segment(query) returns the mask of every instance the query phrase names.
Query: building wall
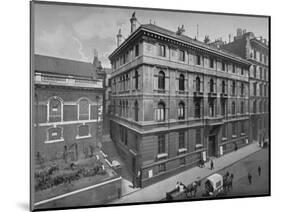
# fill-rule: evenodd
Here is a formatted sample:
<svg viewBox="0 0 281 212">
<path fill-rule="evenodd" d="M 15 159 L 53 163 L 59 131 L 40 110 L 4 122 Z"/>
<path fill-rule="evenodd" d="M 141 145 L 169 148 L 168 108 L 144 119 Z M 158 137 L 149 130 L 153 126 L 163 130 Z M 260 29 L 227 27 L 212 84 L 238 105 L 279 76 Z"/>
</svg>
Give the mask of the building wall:
<svg viewBox="0 0 281 212">
<path fill-rule="evenodd" d="M 77 144 L 78 153 L 78 157 L 84 157 L 87 150 L 89 153 L 89 146 L 96 147 L 98 138 L 97 137 L 97 127 L 98 107 L 102 107 L 101 103 L 102 101 L 102 94 L 100 91 L 90 90 L 84 90 L 68 88 L 35 85 L 35 100 L 34 104 L 35 112 L 35 149 L 35 153 L 39 152 L 47 159 L 61 158 L 65 147 L 74 154 L 72 157 L 75 157 L 75 144 Z M 63 111 L 62 119 L 54 120 L 48 119 L 48 106 L 49 102 L 53 97 L 58 98 L 62 101 Z M 88 118 L 86 119 L 78 116 L 78 104 L 80 99 L 85 99 L 89 100 L 90 108 L 90 113 Z M 51 135 L 47 132 L 52 129 L 60 129 L 58 134 L 62 133 L 61 138 L 53 140 L 47 138 Z M 86 136 L 79 136 L 79 127 L 86 125 L 89 127 L 89 134 Z M 101 99 L 97 103 L 97 96 Z"/>
<path fill-rule="evenodd" d="M 249 143 L 248 138 L 249 112 L 248 105 L 249 85 L 248 81 L 249 75 L 247 66 L 229 58 L 215 56 L 192 49 L 179 47 L 156 41 L 150 41 L 145 39 L 140 42 L 136 42 L 120 53 L 111 62 L 117 64 L 113 69 L 111 80 L 112 84 L 111 136 L 112 140 L 118 143 L 118 147 L 124 151 L 123 155 L 130 165 L 136 159 L 137 168 L 131 170 L 136 177 L 138 171 L 141 171 L 141 180 L 143 187 L 177 172 L 197 165 L 203 154 L 209 157 L 209 142 L 209 136 L 215 135 L 214 146 L 214 156 L 220 156 L 220 145 L 224 149 L 224 154 Z M 126 145 L 119 138 L 118 128 L 126 128 L 128 132 L 137 135 L 138 149 L 134 149 L 132 144 L 134 139 L 128 141 Z M 134 49 L 137 43 L 142 50 L 137 57 L 132 56 L 123 64 L 118 62 L 127 53 L 127 49 Z M 161 101 L 165 106 L 165 120 L 161 121 L 157 120 L 157 107 Z M 165 135 L 165 153 L 159 153 L 158 135 Z M 159 90 L 158 79 L 161 70 L 165 75 L 165 88 Z M 179 132 L 183 132 L 185 136 L 185 150 L 179 149 Z M 179 102 L 184 103 L 184 119 L 179 119 Z M 179 91 L 179 76 L 184 74 L 184 91 Z M 195 117 L 195 104 L 198 100 L 200 104 L 200 117 Z M 159 52 L 160 45 L 165 45 L 166 54 L 161 56 Z M 200 77 L 200 92 L 196 91 L 196 77 Z M 138 120 L 135 120 L 135 101 L 138 101 Z M 180 50 L 184 50 L 185 58 L 184 62 L 179 60 Z M 226 95 L 222 98 L 222 80 L 226 85 Z M 209 102 L 214 101 L 214 115 L 211 115 Z M 221 101 L 225 101 L 226 112 L 222 115 Z M 225 125 L 228 134 L 222 138 L 222 129 Z M 210 91 L 210 79 L 214 81 L 214 92 Z M 235 80 L 235 93 L 232 95 L 232 84 Z M 196 65 L 197 54 L 200 58 L 200 65 Z M 241 111 L 240 105 L 243 100 L 245 108 Z M 238 128 L 244 121 L 245 130 Z M 235 112 L 232 112 L 232 102 L 235 102 Z M 233 133 L 232 123 L 236 123 L 236 129 Z M 136 70 L 138 78 L 138 88 L 136 88 Z M 242 83 L 245 91 L 241 93 Z M 209 64 L 213 58 L 213 67 Z M 235 65 L 235 71 L 232 70 Z"/>
</svg>

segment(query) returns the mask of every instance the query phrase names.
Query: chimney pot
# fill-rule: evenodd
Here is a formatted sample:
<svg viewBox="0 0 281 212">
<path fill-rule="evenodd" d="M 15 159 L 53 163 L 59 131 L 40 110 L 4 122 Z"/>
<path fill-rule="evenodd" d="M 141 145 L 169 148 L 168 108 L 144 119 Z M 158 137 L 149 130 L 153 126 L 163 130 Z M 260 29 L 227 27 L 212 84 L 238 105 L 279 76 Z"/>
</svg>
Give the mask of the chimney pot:
<svg viewBox="0 0 281 212">
<path fill-rule="evenodd" d="M 121 30 L 120 28 L 117 35 L 117 47 L 119 47 L 122 41 L 122 37 Z"/>
<path fill-rule="evenodd" d="M 136 26 L 137 18 L 135 17 L 135 13 L 134 11 L 130 20 L 131 24 L 131 33 L 132 33 L 136 30 Z"/>
</svg>

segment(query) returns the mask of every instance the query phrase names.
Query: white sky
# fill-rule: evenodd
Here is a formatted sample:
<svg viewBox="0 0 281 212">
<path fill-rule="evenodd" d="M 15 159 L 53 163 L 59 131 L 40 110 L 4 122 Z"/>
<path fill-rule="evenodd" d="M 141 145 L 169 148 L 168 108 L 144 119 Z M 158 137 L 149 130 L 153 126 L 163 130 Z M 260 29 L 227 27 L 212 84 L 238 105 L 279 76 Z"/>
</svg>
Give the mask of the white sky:
<svg viewBox="0 0 281 212">
<path fill-rule="evenodd" d="M 40 54 L 65 58 L 88 62 L 92 62 L 94 53 L 94 49 L 97 49 L 103 67 L 110 67 L 108 56 L 116 47 L 116 35 L 120 27 L 125 38 L 130 34 L 130 20 L 131 14 L 135 11 L 139 23 L 144 24 L 155 21 L 156 25 L 172 30 L 176 31 L 177 27 L 183 24 L 186 30 L 185 34 L 191 37 L 196 37 L 197 23 L 199 26 L 199 39 L 203 40 L 205 35 L 208 35 L 212 41 L 217 38 L 222 37 L 222 39 L 228 41 L 228 36 L 230 33 L 233 37 L 236 33 L 236 29 L 239 28 L 254 32 L 257 37 L 261 36 L 268 39 L 268 19 L 261 17 L 235 16 L 231 15 L 225 15 L 203 14 L 187 12 L 177 12 L 150 10 L 139 10 L 131 8 L 110 8 L 106 7 L 58 5 L 35 4 L 35 29 L 34 33 L 35 45 L 35 53 Z"/>
</svg>

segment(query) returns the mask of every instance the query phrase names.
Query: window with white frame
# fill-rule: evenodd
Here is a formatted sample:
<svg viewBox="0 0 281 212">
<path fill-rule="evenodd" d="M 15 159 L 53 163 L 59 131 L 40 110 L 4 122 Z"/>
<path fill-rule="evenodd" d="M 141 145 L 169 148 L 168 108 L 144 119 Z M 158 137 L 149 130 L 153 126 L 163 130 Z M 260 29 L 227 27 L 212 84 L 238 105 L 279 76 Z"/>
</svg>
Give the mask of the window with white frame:
<svg viewBox="0 0 281 212">
<path fill-rule="evenodd" d="M 80 99 L 78 103 L 78 119 L 81 120 L 89 120 L 90 118 L 90 105 L 88 100 L 84 98 L 82 99 Z"/>
<path fill-rule="evenodd" d="M 47 139 L 46 143 L 50 143 L 55 142 L 63 141 L 63 132 L 62 128 L 58 127 L 52 127 L 54 128 L 49 128 L 47 131 Z"/>
<path fill-rule="evenodd" d="M 159 121 L 165 121 L 165 104 L 162 102 L 160 102 L 157 107 L 156 110 L 156 120 Z"/>
<path fill-rule="evenodd" d="M 182 102 L 180 102 L 178 106 L 178 119 L 184 119 L 185 117 L 185 104 Z"/>
<path fill-rule="evenodd" d="M 48 118 L 49 122 L 58 122 L 62 121 L 63 114 L 63 107 L 62 100 L 58 97 L 53 97 L 49 100 L 48 107 Z"/>
</svg>

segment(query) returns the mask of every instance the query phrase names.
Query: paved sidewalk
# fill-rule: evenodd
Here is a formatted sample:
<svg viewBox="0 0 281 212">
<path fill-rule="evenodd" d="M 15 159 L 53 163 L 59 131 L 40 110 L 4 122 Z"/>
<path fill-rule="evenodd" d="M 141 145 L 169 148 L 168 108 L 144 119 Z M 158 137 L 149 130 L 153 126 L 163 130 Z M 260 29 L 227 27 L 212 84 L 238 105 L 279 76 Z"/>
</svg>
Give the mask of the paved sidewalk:
<svg viewBox="0 0 281 212">
<path fill-rule="evenodd" d="M 214 164 L 214 169 L 210 171 L 210 164 L 206 163 L 204 168 L 195 167 L 188 170 L 166 179 L 144 188 L 134 192 L 126 195 L 116 200 L 108 203 L 110 204 L 127 203 L 143 202 L 158 201 L 165 198 L 166 192 L 174 189 L 178 180 L 186 185 L 192 182 L 199 179 L 203 179 L 213 173 L 217 172 L 222 169 L 233 164 L 234 163 L 260 150 L 259 144 L 255 142 L 238 150 L 227 154 L 219 158 L 213 158 Z"/>
</svg>

